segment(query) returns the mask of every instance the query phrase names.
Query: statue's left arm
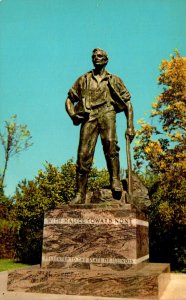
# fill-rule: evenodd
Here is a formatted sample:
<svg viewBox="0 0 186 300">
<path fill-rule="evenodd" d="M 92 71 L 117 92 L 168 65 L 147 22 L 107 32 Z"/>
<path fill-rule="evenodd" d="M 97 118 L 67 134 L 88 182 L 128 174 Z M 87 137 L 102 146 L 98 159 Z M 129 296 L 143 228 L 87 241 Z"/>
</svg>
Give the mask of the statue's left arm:
<svg viewBox="0 0 186 300">
<path fill-rule="evenodd" d="M 127 120 L 127 126 L 126 135 L 128 135 L 131 143 L 134 138 L 135 134 L 133 119 L 133 109 L 131 101 L 130 100 L 126 102 L 126 109 L 125 113 Z"/>
<path fill-rule="evenodd" d="M 120 102 L 120 106 L 121 110 L 119 111 L 124 111 L 127 121 L 127 127 L 126 134 L 129 138 L 129 139 L 131 143 L 135 135 L 135 133 L 133 121 L 133 109 L 131 101 L 131 96 L 125 85 L 122 80 L 118 77 L 114 75 L 112 75 L 110 81 L 109 80 L 109 84 L 111 91 L 111 92 L 116 103 Z"/>
</svg>

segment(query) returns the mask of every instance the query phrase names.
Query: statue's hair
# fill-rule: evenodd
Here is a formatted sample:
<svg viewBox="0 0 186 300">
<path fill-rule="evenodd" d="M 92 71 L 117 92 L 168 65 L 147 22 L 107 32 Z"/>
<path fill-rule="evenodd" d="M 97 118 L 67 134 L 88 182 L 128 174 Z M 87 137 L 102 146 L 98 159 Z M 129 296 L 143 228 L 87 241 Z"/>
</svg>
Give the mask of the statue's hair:
<svg viewBox="0 0 186 300">
<path fill-rule="evenodd" d="M 95 48 L 92 52 L 92 58 L 94 54 L 98 51 L 102 52 L 102 53 L 105 57 L 108 63 L 108 59 L 109 60 L 107 52 L 100 48 Z"/>
</svg>

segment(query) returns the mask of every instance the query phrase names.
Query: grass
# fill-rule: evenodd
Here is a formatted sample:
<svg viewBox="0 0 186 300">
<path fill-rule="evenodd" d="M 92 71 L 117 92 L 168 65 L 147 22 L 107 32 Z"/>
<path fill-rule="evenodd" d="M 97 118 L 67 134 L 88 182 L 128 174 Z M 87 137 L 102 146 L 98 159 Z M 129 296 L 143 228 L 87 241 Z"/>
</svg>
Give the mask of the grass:
<svg viewBox="0 0 186 300">
<path fill-rule="evenodd" d="M 14 269 L 15 269 L 28 266 L 29 265 L 23 264 L 12 259 L 0 259 L 0 272 L 3 271 Z"/>
</svg>

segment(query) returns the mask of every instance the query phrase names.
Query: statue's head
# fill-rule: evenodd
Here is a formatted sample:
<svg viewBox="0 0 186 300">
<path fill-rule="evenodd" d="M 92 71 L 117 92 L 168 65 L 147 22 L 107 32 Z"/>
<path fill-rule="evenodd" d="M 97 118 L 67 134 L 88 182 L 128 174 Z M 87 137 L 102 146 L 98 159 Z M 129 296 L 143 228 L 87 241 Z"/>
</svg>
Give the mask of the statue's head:
<svg viewBox="0 0 186 300">
<path fill-rule="evenodd" d="M 95 48 L 92 53 L 92 60 L 93 64 L 95 67 L 99 67 L 106 66 L 108 62 L 108 56 L 106 52 L 106 51 L 103 50 L 99 48 Z"/>
</svg>

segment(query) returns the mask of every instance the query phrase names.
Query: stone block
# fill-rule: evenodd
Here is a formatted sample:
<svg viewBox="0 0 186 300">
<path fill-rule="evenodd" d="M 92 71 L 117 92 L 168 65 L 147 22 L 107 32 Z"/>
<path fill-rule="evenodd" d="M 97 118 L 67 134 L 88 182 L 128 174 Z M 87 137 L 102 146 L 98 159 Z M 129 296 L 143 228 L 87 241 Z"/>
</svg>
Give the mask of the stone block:
<svg viewBox="0 0 186 300">
<path fill-rule="evenodd" d="M 92 206 L 84 205 L 75 206 L 65 205 L 60 208 L 49 211 L 45 214 L 44 225 L 42 263 L 42 267 L 53 268 L 71 268 L 92 269 L 96 268 L 118 270 L 125 270 L 148 259 L 149 255 L 148 240 L 148 222 L 145 214 L 133 209 L 129 205 L 124 208 L 102 208 L 96 205 Z"/>
</svg>

